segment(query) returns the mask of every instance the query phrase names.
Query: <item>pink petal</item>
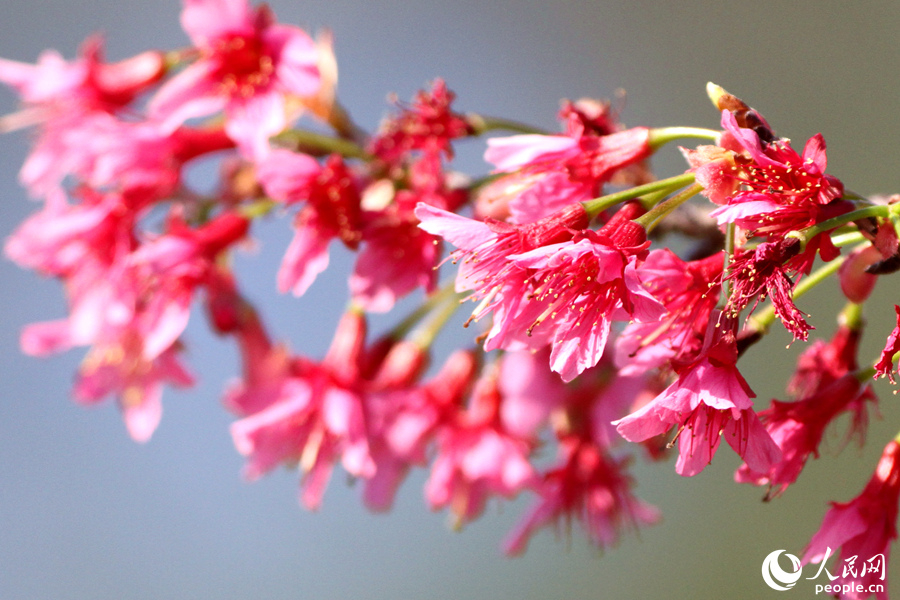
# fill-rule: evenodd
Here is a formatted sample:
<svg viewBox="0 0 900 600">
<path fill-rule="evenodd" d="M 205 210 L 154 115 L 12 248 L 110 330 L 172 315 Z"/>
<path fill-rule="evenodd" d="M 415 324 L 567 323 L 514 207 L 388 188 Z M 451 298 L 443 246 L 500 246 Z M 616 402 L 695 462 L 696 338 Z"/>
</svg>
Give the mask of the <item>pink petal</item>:
<svg viewBox="0 0 900 600">
<path fill-rule="evenodd" d="M 276 75 L 278 81 L 288 92 L 301 96 L 311 96 L 317 92 L 321 84 L 321 79 L 318 67 L 318 50 L 313 40 L 305 32 L 298 28 L 280 25 L 273 25 L 267 29 L 264 35 L 265 44 L 279 49 L 275 52 L 277 56 Z"/>
<path fill-rule="evenodd" d="M 171 132 L 191 118 L 208 116 L 224 109 L 227 103 L 227 97 L 218 93 L 219 83 L 212 78 L 212 63 L 201 60 L 187 67 L 163 85 L 148 103 L 148 111 L 152 119 L 161 121 L 161 128 L 167 132 Z"/>
<path fill-rule="evenodd" d="M 488 139 L 484 159 L 495 166 L 499 171 L 510 171 L 515 170 L 540 158 L 564 157 L 578 151 L 578 141 L 567 136 L 553 135 L 525 134 L 499 138 Z"/>
<path fill-rule="evenodd" d="M 283 293 L 291 289 L 295 296 L 302 296 L 319 274 L 325 270 L 329 264 L 328 245 L 331 238 L 321 235 L 318 229 L 307 224 L 301 224 L 295 231 L 294 237 L 286 252 L 277 276 L 278 289 Z"/>
<path fill-rule="evenodd" d="M 421 202 L 415 207 L 415 215 L 420 221 L 419 227 L 427 232 L 443 238 L 458 248 L 470 250 L 498 237 L 485 223 L 466 218 Z"/>
<path fill-rule="evenodd" d="M 247 0 L 184 0 L 184 8 L 181 14 L 181 25 L 195 44 L 199 46 L 207 46 L 211 40 L 233 33 L 252 33 L 253 27 L 254 15 Z"/>
<path fill-rule="evenodd" d="M 132 438 L 137 442 L 143 443 L 148 442 L 161 420 L 162 410 L 161 396 L 162 392 L 161 387 L 158 383 L 153 383 L 143 387 L 141 391 L 143 395 L 139 403 L 134 404 L 129 400 L 123 401 L 123 414 L 127 430 Z M 125 393 L 130 393 L 136 388 L 127 388 Z"/>
</svg>

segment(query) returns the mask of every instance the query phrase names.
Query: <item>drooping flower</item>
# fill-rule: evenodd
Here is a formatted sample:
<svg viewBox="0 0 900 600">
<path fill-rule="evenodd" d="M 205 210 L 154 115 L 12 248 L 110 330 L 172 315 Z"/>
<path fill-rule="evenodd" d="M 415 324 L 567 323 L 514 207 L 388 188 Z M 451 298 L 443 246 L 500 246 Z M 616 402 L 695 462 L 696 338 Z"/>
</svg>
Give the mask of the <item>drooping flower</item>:
<svg viewBox="0 0 900 600">
<path fill-rule="evenodd" d="M 53 51 L 43 52 L 35 66 L 0 58 L 0 80 L 14 88 L 20 96 L 25 107 L 19 112 L 4 118 L 0 128 L 9 129 L 35 125 L 39 126 L 37 141 L 20 172 L 20 179 L 33 195 L 55 203 L 63 202 L 62 182 L 68 174 L 87 168 L 91 158 L 79 151 L 86 142 L 92 142 L 94 134 L 118 122 L 116 116 L 138 95 L 161 78 L 164 71 L 164 59 L 161 52 L 149 51 L 117 63 L 106 63 L 103 59 L 102 38 L 95 36 L 87 40 L 82 47 L 80 57 L 69 62 Z"/>
<path fill-rule="evenodd" d="M 258 162 L 257 174 L 267 193 L 275 199 L 287 204 L 304 203 L 294 220 L 294 237 L 286 252 L 278 273 L 278 289 L 283 292 L 290 290 L 297 296 L 304 294 L 317 276 L 327 268 L 329 262 L 328 245 L 337 238 L 350 248 L 355 250 L 361 238 L 361 197 L 356 179 L 339 155 L 332 155 L 321 168 L 312 157 L 276 148 Z"/>
<path fill-rule="evenodd" d="M 367 405 L 370 422 L 371 453 L 377 467 L 376 472 L 365 481 L 364 500 L 369 509 L 383 511 L 390 507 L 399 486 L 412 466 L 426 466 L 429 459 L 429 452 L 442 428 L 453 425 L 477 374 L 480 364 L 475 352 L 459 350 L 453 353 L 434 377 L 420 385 L 405 385 L 393 375 L 387 377 L 390 381 L 385 381 L 385 370 L 390 370 L 391 358 L 389 354 L 374 380 L 367 396 Z"/>
<path fill-rule="evenodd" d="M 797 399 L 791 403 L 773 400 L 770 407 L 759 414 L 765 427 L 782 451 L 782 458 L 770 466 L 768 471 L 758 472 L 743 464 L 735 474 L 736 481 L 770 486 L 765 499 L 780 495 L 797 479 L 810 456 L 818 457 L 819 447 L 826 429 L 840 414 L 851 413 L 852 419 L 847 438 L 855 434 L 862 444 L 867 423 L 867 403 L 877 401 L 870 385 L 862 385 L 856 375 L 860 329 L 841 324 L 829 343 L 818 340 L 798 358 L 798 367 L 788 385 L 788 391 Z"/>
<path fill-rule="evenodd" d="M 882 351 L 879 362 L 875 366 L 875 378 L 887 376 L 893 385 L 895 382 L 893 371 L 893 358 L 896 353 L 900 351 L 900 306 L 895 305 L 895 311 L 897 315 L 897 324 L 888 337 L 884 348 Z"/>
<path fill-rule="evenodd" d="M 806 322 L 805 315 L 794 305 L 792 292 L 795 284 L 789 279 L 787 263 L 799 253 L 800 241 L 795 238 L 786 238 L 775 242 L 764 242 L 751 251 L 740 250 L 734 254 L 726 279 L 732 280 L 732 291 L 727 308 L 735 315 L 752 303 L 751 310 L 768 297 L 770 297 L 778 317 L 786 328 L 793 334 L 795 339 L 807 340 L 809 330 L 814 328 Z"/>
<path fill-rule="evenodd" d="M 840 549 L 840 560 L 845 564 L 838 578 L 841 584 L 849 584 L 840 597 L 846 600 L 860 600 L 870 597 L 875 585 L 882 585 L 882 591 L 874 594 L 880 600 L 887 600 L 886 571 L 889 563 L 891 543 L 897 536 L 896 524 L 900 494 L 900 443 L 893 439 L 885 448 L 873 475 L 859 496 L 846 503 L 831 502 L 831 507 L 825 515 L 820 528 L 813 536 L 804 552 L 802 564 L 819 563 L 827 559 L 830 550 Z"/>
<path fill-rule="evenodd" d="M 505 541 L 503 550 L 509 555 L 518 555 L 524 552 L 532 535 L 542 527 L 553 525 L 557 532 L 570 530 L 571 519 L 580 520 L 590 541 L 600 549 L 616 544 L 621 530 L 656 523 L 660 517 L 659 511 L 634 496 L 631 491 L 633 483 L 625 470 L 625 461 L 617 460 L 604 453 L 593 443 L 571 437 L 560 441 L 561 462 L 558 466 L 546 472 L 535 488 L 541 498 Z"/>
<path fill-rule="evenodd" d="M 362 316 L 350 311 L 342 319 L 328 353 L 321 363 L 297 359 L 288 366 L 289 370 L 282 379 L 275 400 L 232 424 L 231 432 L 237 450 L 248 458 L 244 473 L 249 479 L 255 479 L 280 464 L 298 464 L 302 470 L 302 503 L 312 510 L 319 506 L 335 462 L 340 461 L 347 472 L 357 477 L 370 477 L 375 471 L 366 434 L 366 419 L 361 392 L 360 363 L 365 335 L 365 323 Z"/>
<path fill-rule="evenodd" d="M 438 434 L 437 451 L 425 489 L 426 498 L 433 509 L 449 507 L 458 525 L 472 521 L 482 513 L 488 499 L 495 495 L 511 498 L 533 482 L 535 474 L 529 459 L 531 444 L 505 430 L 498 417 L 501 400 L 496 371 L 490 368 L 475 384 L 470 404 L 465 411 L 459 411 L 454 422 L 446 425 Z"/>
<path fill-rule="evenodd" d="M 145 349 L 140 340 L 139 334 L 131 335 L 126 334 L 113 341 L 96 343 L 83 362 L 78 374 L 74 389 L 75 400 L 84 405 L 94 404 L 110 395 L 116 395 L 129 435 L 137 442 L 147 442 L 158 426 L 162 415 L 162 388 L 165 383 L 181 388 L 193 386 L 194 379 L 181 363 L 179 358 L 180 346 L 171 345 L 151 359 L 147 359 Z"/>
<path fill-rule="evenodd" d="M 737 369 L 736 320 L 724 316 L 717 310 L 712 315 L 702 351 L 694 362 L 680 369 L 678 379 L 653 400 L 631 414 L 614 422 L 619 433 L 627 440 L 637 442 L 665 433 L 674 426 L 678 428 L 676 436 L 680 452 L 675 471 L 684 476 L 693 476 L 702 471 L 711 461 L 722 438 L 756 471 L 765 471 L 780 458 L 780 451 L 753 411 L 751 398 L 756 396 Z"/>
<path fill-rule="evenodd" d="M 147 106 L 152 117 L 162 120 L 166 127 L 173 129 L 191 118 L 208 116 L 224 110 L 226 117 L 225 129 L 231 138 L 251 156 L 262 156 L 268 149 L 268 138 L 282 130 L 288 124 L 287 101 L 289 96 L 311 96 L 318 90 L 320 83 L 315 44 L 306 32 L 298 28 L 277 23 L 271 10 L 264 4 L 252 10 L 247 0 L 185 0 L 180 22 L 197 50 L 198 58 L 159 89 Z"/>
</svg>

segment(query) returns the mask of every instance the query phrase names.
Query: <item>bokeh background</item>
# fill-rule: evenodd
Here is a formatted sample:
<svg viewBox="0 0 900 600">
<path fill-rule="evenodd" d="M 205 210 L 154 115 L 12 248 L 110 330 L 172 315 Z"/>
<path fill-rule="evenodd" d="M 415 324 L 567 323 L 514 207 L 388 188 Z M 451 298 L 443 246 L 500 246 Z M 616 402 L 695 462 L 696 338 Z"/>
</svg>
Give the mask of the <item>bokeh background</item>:
<svg viewBox="0 0 900 600">
<path fill-rule="evenodd" d="M 25 357 L 18 350 L 18 332 L 25 323 L 61 317 L 65 309 L 59 285 L 0 261 L 0 598 L 7 600 L 364 598 L 368 599 L 693 598 L 780 598 L 759 577 L 762 558 L 779 548 L 798 555 L 819 524 L 828 500 L 846 501 L 861 491 L 885 442 L 897 432 L 900 414 L 889 386 L 878 383 L 883 419 L 872 424 L 867 448 L 842 447 L 840 433 L 830 436 L 829 449 L 784 497 L 765 505 L 761 490 L 731 483 L 737 460 L 725 445 L 712 466 L 692 480 L 675 476 L 672 463 L 636 466 L 637 493 L 663 510 L 664 521 L 602 554 L 590 548 L 576 529 L 570 539 L 539 535 L 524 558 L 503 559 L 499 543 L 527 506 L 523 501 L 491 506 L 483 518 L 460 533 L 449 531 L 445 515 L 430 513 L 422 499 L 423 472 L 407 481 L 391 514 L 371 515 L 362 507 L 356 490 L 336 471 L 321 511 L 312 515 L 297 506 L 295 473 L 281 471 L 253 484 L 245 483 L 228 433 L 229 417 L 219 405 L 220 391 L 239 365 L 233 348 L 208 333 L 199 313 L 186 334 L 190 362 L 201 383 L 187 393 L 167 392 L 162 426 L 146 446 L 131 442 L 113 405 L 87 411 L 70 402 L 69 390 L 81 353 L 41 360 Z M 900 4 L 891 0 L 845 2 L 677 2 L 562 0 L 556 2 L 447 0 L 363 2 L 271 1 L 280 20 L 334 31 L 340 74 L 340 97 L 359 123 L 371 130 L 385 113 L 389 92 L 405 99 L 439 75 L 458 93 L 457 108 L 518 119 L 552 129 L 560 97 L 613 97 L 623 88 L 622 116 L 626 124 L 716 126 L 719 119 L 703 93 L 707 80 L 715 81 L 762 111 L 780 134 L 793 138 L 798 149 L 810 135 L 822 131 L 829 145 L 829 169 L 859 194 L 899 192 L 896 144 L 900 136 L 898 68 Z M 179 3 L 130 0 L 4 2 L 0 26 L 0 56 L 31 62 L 48 46 L 71 58 L 84 37 L 97 30 L 106 34 L 109 58 L 119 59 L 149 48 L 179 48 L 187 42 L 178 25 Z M 274 273 L 290 235 L 287 218 L 261 226 L 259 243 L 238 259 L 242 281 L 273 327 L 296 350 L 320 357 L 346 298 L 347 256 L 337 255 L 332 270 L 301 300 L 274 293 Z M 750 351 L 743 362 L 748 380 L 763 400 L 783 396 L 784 381 L 802 344 L 783 350 L 790 339 L 780 331 Z M 0 236 L 6 237 L 36 207 L 17 186 L 16 173 L 26 153 L 27 133 L 0 139 Z M 862 357 L 875 357 L 890 329 L 898 283 L 891 277 L 882 282 L 867 311 L 870 322 Z M 821 334 L 832 332 L 837 287 L 832 282 L 800 302 Z M 458 168 L 483 174 L 479 141 L 462 146 Z M 674 147 L 653 160 L 661 177 L 685 169 Z M 15 110 L 15 97 L 3 90 L 0 113 Z M 812 597 L 812 582 L 800 582 L 792 597 Z M 890 571 L 900 578 L 900 564 L 894 560 Z"/>
</svg>

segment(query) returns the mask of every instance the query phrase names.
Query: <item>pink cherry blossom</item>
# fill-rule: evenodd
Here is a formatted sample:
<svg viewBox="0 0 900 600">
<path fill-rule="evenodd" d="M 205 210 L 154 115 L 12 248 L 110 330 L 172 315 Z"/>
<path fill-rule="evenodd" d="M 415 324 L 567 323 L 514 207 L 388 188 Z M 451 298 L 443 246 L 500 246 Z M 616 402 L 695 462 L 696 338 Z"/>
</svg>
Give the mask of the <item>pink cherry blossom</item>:
<svg viewBox="0 0 900 600">
<path fill-rule="evenodd" d="M 515 223 L 530 223 L 552 214 L 570 204 L 585 201 L 599 195 L 604 183 L 610 180 L 615 173 L 646 158 L 650 154 L 649 129 L 637 128 L 620 131 L 612 130 L 613 125 L 607 121 L 602 129 L 584 113 L 574 109 L 569 104 L 569 110 L 564 109 L 563 114 L 567 120 L 568 130 L 565 135 L 547 135 L 529 134 L 489 139 L 484 158 L 502 172 L 518 172 L 507 189 L 511 220 Z"/>
<path fill-rule="evenodd" d="M 319 506 L 335 462 L 340 461 L 349 474 L 360 477 L 372 477 L 376 468 L 369 451 L 359 369 L 365 334 L 365 322 L 361 315 L 350 312 L 343 317 L 327 355 L 321 363 L 303 360 L 292 365 L 290 375 L 281 379 L 274 400 L 262 404 L 262 408 L 232 424 L 231 431 L 236 448 L 249 459 L 244 471 L 247 478 L 256 479 L 281 463 L 298 464 L 302 470 L 302 503 L 312 510 Z"/>
<path fill-rule="evenodd" d="M 697 261 L 685 262 L 668 249 L 652 250 L 641 266 L 641 280 L 645 288 L 666 307 L 666 314 L 657 321 L 637 322 L 629 323 L 616 342 L 616 363 L 625 375 L 644 372 L 649 369 L 663 367 L 671 362 L 680 363 L 692 360 L 701 348 L 705 332 L 719 293 L 719 283 L 724 265 L 724 256 L 721 252 Z"/>
<path fill-rule="evenodd" d="M 897 324 L 888 337 L 884 348 L 881 354 L 880 359 L 875 366 L 875 378 L 887 376 L 893 385 L 895 382 L 893 371 L 893 364 L 894 356 L 900 349 L 900 304 L 894 306 L 897 317 Z"/>
<path fill-rule="evenodd" d="M 450 355 L 437 375 L 420 385 L 403 385 L 394 375 L 386 375 L 392 361 L 390 354 L 372 384 L 376 388 L 367 395 L 367 406 L 370 418 L 371 451 L 378 470 L 365 482 L 364 499 L 369 509 L 381 511 L 389 509 L 399 486 L 412 466 L 426 466 L 430 457 L 429 452 L 442 428 L 452 425 L 472 385 L 480 365 L 474 352 L 459 350 Z"/>
<path fill-rule="evenodd" d="M 819 563 L 826 559 L 826 551 L 840 549 L 840 559 L 845 565 L 838 577 L 841 584 L 859 584 L 862 592 L 855 591 L 856 585 L 848 592 L 842 593 L 841 598 L 845 600 L 861 600 L 871 596 L 870 586 L 880 584 L 887 588 L 885 577 L 889 562 L 891 544 L 897 536 L 896 524 L 900 494 L 900 445 L 895 439 L 886 445 L 873 475 L 859 496 L 846 503 L 833 503 L 823 519 L 820 529 L 813 536 L 804 552 L 802 564 Z M 888 591 L 874 593 L 879 600 L 888 600 Z"/>
<path fill-rule="evenodd" d="M 600 548 L 606 548 L 616 543 L 622 530 L 656 523 L 660 518 L 659 511 L 631 494 L 633 482 L 624 470 L 625 463 L 603 453 L 593 444 L 575 439 L 560 440 L 562 460 L 559 466 L 545 473 L 536 490 L 541 498 L 505 541 L 504 550 L 509 556 L 525 553 L 529 539 L 542 527 L 553 525 L 557 534 L 569 533 L 573 517 L 581 521 L 591 543 Z"/>
<path fill-rule="evenodd" d="M 433 509 L 449 507 L 458 525 L 475 520 L 483 511 L 487 500 L 494 495 L 510 498 L 533 482 L 535 474 L 529 459 L 531 448 L 530 444 L 504 430 L 499 420 L 498 410 L 500 399 L 496 371 L 482 375 L 476 384 L 470 405 L 466 411 L 460 414 L 457 423 L 448 424 L 438 435 L 438 448 L 425 489 L 426 499 Z"/>
<path fill-rule="evenodd" d="M 185 0 L 181 17 L 182 25 L 197 49 L 198 59 L 163 85 L 152 99 L 148 107 L 152 117 L 162 120 L 167 127 L 173 129 L 192 117 L 203 117 L 224 110 L 226 115 L 226 130 L 231 138 L 251 156 L 264 155 L 268 148 L 268 138 L 282 130 L 287 124 L 286 112 L 288 95 L 312 96 L 320 86 L 316 45 L 304 31 L 296 27 L 278 24 L 269 8 L 263 5 L 254 10 L 246 0 Z"/>
<path fill-rule="evenodd" d="M 666 432 L 675 425 L 679 428 L 676 434 L 679 448 L 679 458 L 676 464 L 676 471 L 683 476 L 695 476 L 710 463 L 723 437 L 754 471 L 765 471 L 780 458 L 780 451 L 753 411 L 751 399 L 755 395 L 736 367 L 737 353 L 733 321 L 719 318 L 715 312 L 712 317 L 703 350 L 694 362 L 680 371 L 678 379 L 653 400 L 638 410 L 614 423 L 619 433 L 628 441 L 641 441 Z"/>
</svg>

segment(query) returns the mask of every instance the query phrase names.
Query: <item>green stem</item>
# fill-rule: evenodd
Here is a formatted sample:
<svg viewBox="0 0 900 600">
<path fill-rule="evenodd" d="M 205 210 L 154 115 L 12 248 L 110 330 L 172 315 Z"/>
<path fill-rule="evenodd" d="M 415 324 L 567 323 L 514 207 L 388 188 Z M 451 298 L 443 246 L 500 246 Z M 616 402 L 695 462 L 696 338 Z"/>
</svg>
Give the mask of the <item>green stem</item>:
<svg viewBox="0 0 900 600">
<path fill-rule="evenodd" d="M 792 299 L 798 298 L 806 293 L 835 273 L 840 268 L 847 256 L 841 256 L 827 263 L 802 280 L 794 289 L 792 293 Z M 769 303 L 765 308 L 757 313 L 749 319 L 752 328 L 761 332 L 765 332 L 775 319 L 776 315 L 775 308 L 773 303 Z"/>
<path fill-rule="evenodd" d="M 292 129 L 280 133 L 272 138 L 273 142 L 278 145 L 313 154 L 330 154 L 335 153 L 347 158 L 357 158 L 365 160 L 373 159 L 361 146 L 349 140 L 334 137 L 305 130 Z"/>
<path fill-rule="evenodd" d="M 853 232 L 842 233 L 831 238 L 832 243 L 837 247 L 841 247 L 849 245 L 867 241 L 865 237 L 862 233 L 857 231 Z"/>
<path fill-rule="evenodd" d="M 703 187 L 697 183 L 694 184 L 659 204 L 651 210 L 635 220 L 635 222 L 645 227 L 648 232 L 652 230 L 655 225 L 676 208 L 703 190 Z"/>
<path fill-rule="evenodd" d="M 690 138 L 694 138 L 717 141 L 721 132 L 704 128 L 688 127 L 666 127 L 651 129 L 650 132 L 649 143 L 654 151 L 666 143 L 679 139 Z"/>
<path fill-rule="evenodd" d="M 412 342 L 420 348 L 424 350 L 429 348 L 433 343 L 436 337 L 449 320 L 456 312 L 459 308 L 460 304 L 460 299 L 456 293 L 445 294 L 448 288 L 452 293 L 453 289 L 452 285 L 440 291 L 436 296 L 440 296 L 440 302 L 443 304 L 430 321 L 425 325 L 421 325 L 410 337 Z"/>
<path fill-rule="evenodd" d="M 874 205 L 849 212 L 827 220 L 805 229 L 797 231 L 789 232 L 787 235 L 801 240 L 801 253 L 805 248 L 806 244 L 818 234 L 829 231 L 846 224 L 857 220 L 872 217 L 880 217 L 885 218 L 889 217 L 892 211 L 890 206 L 886 205 Z"/>
<path fill-rule="evenodd" d="M 502 130 L 511 131 L 526 134 L 532 134 L 551 135 L 549 132 L 517 121 L 471 113 L 466 113 L 466 120 L 472 128 L 476 136 L 481 135 L 489 131 Z"/>
<path fill-rule="evenodd" d="M 652 209 L 665 199 L 669 193 L 668 189 L 657 192 L 646 194 L 638 198 L 644 209 L 648 211 Z"/>
<path fill-rule="evenodd" d="M 391 338 L 399 340 L 403 338 L 429 314 L 438 306 L 450 298 L 456 299 L 456 294 L 454 290 L 455 283 L 452 281 L 441 287 L 437 292 L 430 296 L 414 311 L 394 327 L 389 334 Z"/>
<path fill-rule="evenodd" d="M 266 215 L 278 205 L 278 203 L 270 198 L 263 197 L 249 203 L 240 205 L 238 209 L 241 215 L 251 220 Z"/>
<path fill-rule="evenodd" d="M 838 323 L 848 328 L 853 331 L 861 331 L 863 324 L 862 309 L 862 305 L 854 302 L 848 302 L 839 314 L 838 317 Z"/>
<path fill-rule="evenodd" d="M 657 181 L 586 201 L 582 203 L 589 217 L 593 218 L 608 208 L 625 201 L 658 191 L 673 191 L 695 182 L 695 177 L 693 173 L 684 173 L 684 174 Z"/>
</svg>

